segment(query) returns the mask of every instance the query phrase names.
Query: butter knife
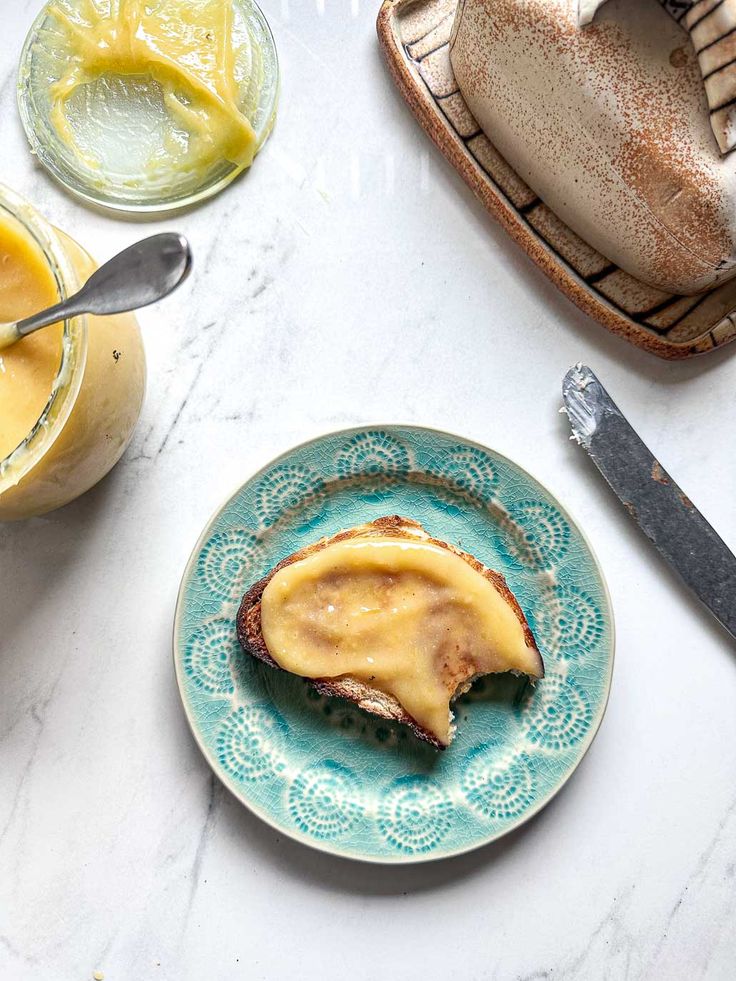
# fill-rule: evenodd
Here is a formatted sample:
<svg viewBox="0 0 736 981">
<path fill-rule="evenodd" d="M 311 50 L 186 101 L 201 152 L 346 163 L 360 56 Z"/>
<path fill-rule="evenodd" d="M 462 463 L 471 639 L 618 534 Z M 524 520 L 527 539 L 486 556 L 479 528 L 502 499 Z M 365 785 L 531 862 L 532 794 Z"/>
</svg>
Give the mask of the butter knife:
<svg viewBox="0 0 736 981">
<path fill-rule="evenodd" d="M 710 610 L 731 635 L 736 640 L 736 557 L 652 454 L 628 422 L 589 367 L 579 364 L 567 371 L 562 386 L 564 409 L 570 421 L 573 439 L 584 448 L 629 513 L 665 559 L 695 594 Z"/>
</svg>

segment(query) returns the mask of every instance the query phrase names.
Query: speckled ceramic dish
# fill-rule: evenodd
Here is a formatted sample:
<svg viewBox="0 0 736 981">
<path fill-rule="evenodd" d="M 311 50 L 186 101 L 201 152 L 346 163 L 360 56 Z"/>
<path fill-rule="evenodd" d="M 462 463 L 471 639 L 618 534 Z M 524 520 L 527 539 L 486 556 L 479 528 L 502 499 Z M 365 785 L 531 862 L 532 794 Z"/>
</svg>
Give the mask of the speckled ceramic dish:
<svg viewBox="0 0 736 981">
<path fill-rule="evenodd" d="M 392 863 L 413 862 L 459 854 L 503 836 L 539 811 L 567 781 L 592 741 L 605 711 L 613 663 L 613 620 L 605 582 L 585 538 L 559 503 L 525 471 L 495 452 L 452 435 L 419 428 L 388 426 L 332 433 L 289 451 L 248 480 L 212 518 L 194 549 L 183 578 L 175 617 L 174 654 L 179 691 L 194 735 L 213 771 L 247 807 L 281 832 L 318 849 L 355 859 Z M 547 676 L 534 688 L 511 676 L 486 677 L 455 705 L 458 733 L 450 748 L 440 753 L 415 739 L 407 729 L 369 716 L 351 704 L 319 696 L 302 680 L 266 666 L 241 651 L 235 634 L 235 614 L 243 591 L 283 557 L 324 535 L 394 512 L 418 519 L 432 535 L 459 545 L 505 575 L 535 632 L 546 666 Z"/>
<path fill-rule="evenodd" d="M 395 83 L 422 127 L 492 215 L 496 218 L 546 275 L 574 303 L 609 330 L 662 358 L 683 359 L 720 347 L 736 338 L 736 278 L 694 296 L 680 295 L 652 287 L 616 265 L 580 237 L 531 189 L 503 156 L 495 142 L 493 132 L 484 132 L 463 98 L 451 64 L 450 49 L 459 0 L 384 0 L 377 21 L 378 36 Z M 702 85 L 696 68 L 695 85 Z"/>
</svg>

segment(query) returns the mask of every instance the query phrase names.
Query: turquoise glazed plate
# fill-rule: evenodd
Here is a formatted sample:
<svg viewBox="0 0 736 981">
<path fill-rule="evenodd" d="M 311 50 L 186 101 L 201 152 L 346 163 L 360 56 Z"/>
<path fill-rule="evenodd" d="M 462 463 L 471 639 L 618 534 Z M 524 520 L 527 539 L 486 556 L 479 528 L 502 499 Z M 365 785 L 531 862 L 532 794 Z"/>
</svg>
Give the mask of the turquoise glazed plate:
<svg viewBox="0 0 736 981">
<path fill-rule="evenodd" d="M 354 859 L 391 863 L 415 862 L 458 854 L 499 838 L 537 813 L 569 779 L 595 736 L 606 706 L 613 663 L 613 619 L 604 579 L 586 539 L 560 504 L 538 482 L 504 456 L 453 435 L 415 427 L 385 426 L 332 433 L 289 451 L 248 480 L 213 517 L 195 547 L 183 577 L 175 618 L 174 653 L 177 679 L 187 718 L 207 761 L 229 790 L 257 815 L 286 835 L 319 849 Z M 285 556 L 322 537 L 390 513 L 418 519 L 432 536 L 454 543 L 504 574 L 532 626 L 545 662 L 546 677 L 534 687 L 512 675 L 483 678 L 455 704 L 457 734 L 450 748 L 440 753 L 415 738 L 407 728 L 372 717 L 346 702 L 318 695 L 304 680 L 270 668 L 242 652 L 235 634 L 235 614 L 243 592 Z"/>
</svg>

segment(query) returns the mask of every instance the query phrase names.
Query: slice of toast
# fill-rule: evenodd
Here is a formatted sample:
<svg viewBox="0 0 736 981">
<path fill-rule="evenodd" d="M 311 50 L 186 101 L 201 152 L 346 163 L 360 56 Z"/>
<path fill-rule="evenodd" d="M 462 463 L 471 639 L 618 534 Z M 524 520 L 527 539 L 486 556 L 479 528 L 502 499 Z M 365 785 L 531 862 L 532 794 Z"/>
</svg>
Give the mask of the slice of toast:
<svg viewBox="0 0 736 981">
<path fill-rule="evenodd" d="M 285 567 L 309 557 L 331 545 L 353 538 L 379 537 L 384 538 L 418 540 L 446 549 L 458 556 L 491 583 L 519 620 L 527 649 L 531 653 L 535 669 L 529 676 L 538 679 L 544 676 L 543 663 L 532 632 L 520 607 L 502 575 L 486 567 L 472 556 L 448 543 L 432 538 L 417 521 L 396 515 L 384 517 L 325 538 L 290 555 L 277 565 L 263 578 L 250 587 L 242 599 L 237 616 L 237 632 L 240 643 L 246 652 L 274 668 L 281 669 L 269 651 L 263 635 L 261 620 L 261 600 L 264 591 L 276 573 Z M 454 726 L 450 730 L 450 739 L 446 742 L 417 722 L 393 695 L 371 686 L 361 679 L 347 675 L 336 677 L 307 679 L 316 690 L 323 694 L 347 699 L 366 711 L 381 718 L 402 723 L 410 727 L 416 736 L 439 749 L 447 748 L 454 732 Z M 474 674 L 460 679 L 450 701 L 467 691 L 480 674 Z"/>
</svg>

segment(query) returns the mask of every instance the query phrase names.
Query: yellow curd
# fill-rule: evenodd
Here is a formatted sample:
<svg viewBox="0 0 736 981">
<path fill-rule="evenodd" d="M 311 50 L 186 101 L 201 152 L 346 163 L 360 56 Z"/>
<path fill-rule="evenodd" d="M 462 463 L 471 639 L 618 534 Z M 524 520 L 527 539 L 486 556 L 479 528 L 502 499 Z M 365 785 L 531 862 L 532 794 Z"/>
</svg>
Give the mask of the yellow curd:
<svg viewBox="0 0 736 981">
<path fill-rule="evenodd" d="M 52 104 L 51 119 L 61 140 L 76 151 L 89 167 L 100 166 L 91 148 L 78 145 L 67 112 L 68 102 L 77 90 L 104 77 L 151 78 L 158 86 L 165 107 L 176 127 L 166 132 L 159 154 L 149 158 L 144 168 L 149 171 L 170 168 L 173 157 L 184 171 L 204 172 L 223 159 L 242 168 L 250 165 L 257 149 L 256 132 L 242 109 L 243 92 L 236 75 L 238 48 L 233 39 L 233 0 L 108 0 L 56 0 L 47 9 L 62 34 L 57 40 L 67 59 L 66 70 L 51 87 Z"/>
<path fill-rule="evenodd" d="M 0 459 L 7 457 L 27 436 L 39 418 L 49 399 L 62 359 L 63 325 L 58 324 L 32 334 L 0 352 Z M 52 305 L 59 300 L 55 279 L 40 247 L 17 220 L 7 217 L 0 225 L 0 322 L 13 322 Z"/>
<path fill-rule="evenodd" d="M 71 501 L 101 479 L 120 457 L 130 439 L 141 408 L 145 382 L 145 361 L 139 329 L 132 314 L 109 317 L 79 317 L 41 330 L 0 351 L 0 521 L 41 514 Z M 30 205 L 0 186 L 0 323 L 19 319 L 76 292 L 97 266 L 87 253 L 68 236 L 51 227 Z"/>
<path fill-rule="evenodd" d="M 517 612 L 494 584 L 454 552 L 430 542 L 371 535 L 337 542 L 279 570 L 265 588 L 261 602 L 261 626 L 267 649 L 277 664 L 291 673 L 310 678 L 356 678 L 396 699 L 416 722 L 446 745 L 451 737 L 450 699 L 472 678 L 489 673 L 515 671 L 539 678 L 544 672 L 538 652 L 530 646 Z"/>
</svg>

